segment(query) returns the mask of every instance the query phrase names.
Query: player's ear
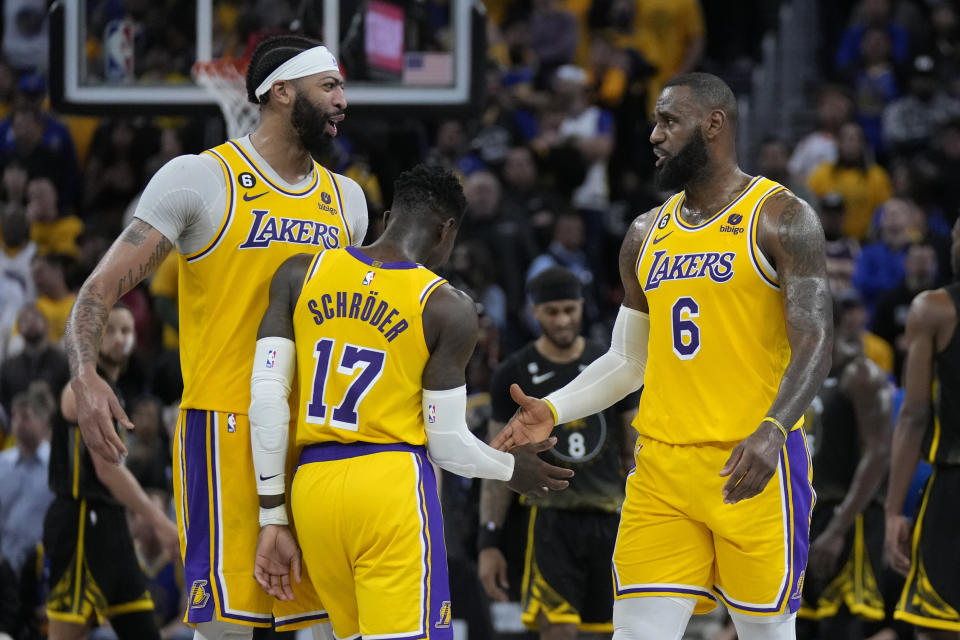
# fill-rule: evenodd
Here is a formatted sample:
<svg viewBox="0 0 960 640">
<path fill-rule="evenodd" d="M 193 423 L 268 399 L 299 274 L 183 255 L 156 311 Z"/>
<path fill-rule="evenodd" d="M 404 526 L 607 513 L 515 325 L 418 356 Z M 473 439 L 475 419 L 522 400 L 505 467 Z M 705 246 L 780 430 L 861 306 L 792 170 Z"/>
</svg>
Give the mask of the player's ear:
<svg viewBox="0 0 960 640">
<path fill-rule="evenodd" d="M 717 108 L 710 112 L 702 123 L 702 133 L 706 139 L 714 139 L 721 131 L 726 123 L 726 114 Z"/>
<path fill-rule="evenodd" d="M 382 224 L 384 229 L 385 229 L 389 222 L 390 217 L 391 215 L 391 211 L 386 209 L 383 213 L 382 218 Z"/>
<path fill-rule="evenodd" d="M 292 81 L 281 80 L 281 81 L 274 82 L 270 89 L 271 97 L 270 103 L 275 101 L 279 104 L 291 104 L 295 98 L 295 89 Z"/>
</svg>

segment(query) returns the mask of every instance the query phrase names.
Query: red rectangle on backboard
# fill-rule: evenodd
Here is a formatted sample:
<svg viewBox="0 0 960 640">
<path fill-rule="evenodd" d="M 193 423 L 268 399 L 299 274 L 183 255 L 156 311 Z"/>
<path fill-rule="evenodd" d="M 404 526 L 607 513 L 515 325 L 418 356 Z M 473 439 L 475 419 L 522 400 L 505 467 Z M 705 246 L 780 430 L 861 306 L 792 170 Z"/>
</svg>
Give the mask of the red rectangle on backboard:
<svg viewBox="0 0 960 640">
<path fill-rule="evenodd" d="M 365 48 L 368 65 L 387 71 L 399 73 L 403 70 L 404 38 L 404 13 L 403 9 L 394 5 L 376 0 L 372 0 L 368 5 L 365 17 Z"/>
</svg>

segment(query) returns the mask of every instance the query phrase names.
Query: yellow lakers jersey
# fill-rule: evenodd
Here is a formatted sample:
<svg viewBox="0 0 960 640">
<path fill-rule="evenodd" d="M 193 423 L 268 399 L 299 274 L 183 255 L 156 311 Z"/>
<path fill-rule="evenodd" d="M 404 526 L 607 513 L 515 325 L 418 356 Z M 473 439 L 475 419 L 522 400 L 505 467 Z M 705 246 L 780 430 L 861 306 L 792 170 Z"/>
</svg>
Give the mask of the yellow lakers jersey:
<svg viewBox="0 0 960 640">
<path fill-rule="evenodd" d="M 422 313 L 429 296 L 446 281 L 427 269 L 412 262 L 380 263 L 352 247 L 321 253 L 312 261 L 293 315 L 300 388 L 296 442 L 298 446 L 327 441 L 426 444 L 426 436 L 422 413 L 422 374 L 429 356 L 422 327 Z"/>
<path fill-rule="evenodd" d="M 758 175 L 731 204 L 697 227 L 689 225 L 679 218 L 685 193 L 675 194 L 661 206 L 639 252 L 636 271 L 649 304 L 650 330 L 645 385 L 634 425 L 641 434 L 669 444 L 740 441 L 755 430 L 773 402 L 790 355 L 780 291 L 776 274 L 757 246 L 758 216 L 765 200 L 785 187 Z"/>
<path fill-rule="evenodd" d="M 292 192 L 274 183 L 237 142 L 231 140 L 204 153 L 216 157 L 224 172 L 228 191 L 227 204 L 219 230 L 207 247 L 190 255 L 179 255 L 179 275 L 180 353 L 184 387 L 181 407 L 246 414 L 250 401 L 250 377 L 258 327 L 267 305 L 269 284 L 280 264 L 294 254 L 351 245 L 353 241 L 344 215 L 339 178 L 316 163 L 312 182 L 302 191 Z"/>
</svg>

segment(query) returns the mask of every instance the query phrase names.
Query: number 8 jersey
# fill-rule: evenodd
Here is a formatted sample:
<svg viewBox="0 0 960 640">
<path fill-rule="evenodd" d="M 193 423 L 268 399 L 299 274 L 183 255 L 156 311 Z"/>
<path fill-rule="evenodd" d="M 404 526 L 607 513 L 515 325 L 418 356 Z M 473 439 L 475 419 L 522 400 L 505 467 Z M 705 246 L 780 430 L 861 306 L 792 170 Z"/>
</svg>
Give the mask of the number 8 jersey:
<svg viewBox="0 0 960 640">
<path fill-rule="evenodd" d="M 757 245 L 757 225 L 760 208 L 771 195 L 785 188 L 770 180 L 757 175 L 731 203 L 702 224 L 692 227 L 679 218 L 685 193 L 675 194 L 662 205 L 640 249 L 636 271 L 650 308 L 649 354 L 644 388 L 634 425 L 642 435 L 670 444 L 738 441 L 752 434 L 772 404 L 790 356 L 778 276 Z"/>
<path fill-rule="evenodd" d="M 426 444 L 422 406 L 422 373 L 429 356 L 422 325 L 422 313 L 429 296 L 446 281 L 424 267 L 412 262 L 380 263 L 352 247 L 321 252 L 312 260 L 293 314 L 300 392 L 296 436 L 297 447 L 326 441 Z"/>
</svg>

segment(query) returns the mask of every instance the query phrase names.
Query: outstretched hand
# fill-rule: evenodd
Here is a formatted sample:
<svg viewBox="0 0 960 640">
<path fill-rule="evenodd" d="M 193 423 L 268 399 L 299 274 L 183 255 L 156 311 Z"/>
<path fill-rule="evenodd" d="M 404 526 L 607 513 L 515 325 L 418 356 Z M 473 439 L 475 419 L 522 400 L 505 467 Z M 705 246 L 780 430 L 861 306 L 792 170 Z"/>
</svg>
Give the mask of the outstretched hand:
<svg viewBox="0 0 960 640">
<path fill-rule="evenodd" d="M 506 425 L 494 439 L 491 443 L 492 447 L 502 451 L 509 451 L 515 447 L 531 443 L 539 443 L 545 441 L 550 435 L 555 425 L 554 416 L 547 403 L 543 400 L 527 396 L 515 382 L 510 388 L 510 396 L 520 406 Z"/>
<path fill-rule="evenodd" d="M 538 454 L 548 450 L 556 444 L 558 438 L 552 437 L 544 441 L 520 445 L 511 452 L 515 459 L 515 463 L 513 475 L 506 485 L 511 489 L 526 496 L 533 498 L 546 496 L 550 490 L 561 491 L 569 485 L 568 479 L 574 476 L 573 470 L 551 465 L 540 458 Z"/>
<path fill-rule="evenodd" d="M 291 573 L 296 584 L 301 582 L 301 552 L 288 526 L 268 525 L 262 528 L 259 535 L 255 560 L 254 577 L 266 593 L 282 601 L 293 601 L 294 595 L 291 586 Z"/>
</svg>

